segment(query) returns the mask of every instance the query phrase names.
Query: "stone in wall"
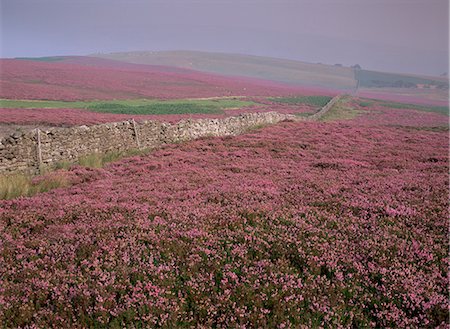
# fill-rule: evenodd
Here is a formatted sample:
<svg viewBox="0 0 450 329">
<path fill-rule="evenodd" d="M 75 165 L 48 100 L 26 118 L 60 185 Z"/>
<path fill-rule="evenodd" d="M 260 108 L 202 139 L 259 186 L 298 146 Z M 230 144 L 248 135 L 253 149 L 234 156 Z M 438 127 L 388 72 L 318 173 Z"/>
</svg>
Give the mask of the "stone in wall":
<svg viewBox="0 0 450 329">
<path fill-rule="evenodd" d="M 37 169 L 37 153 L 36 132 L 32 131 L 24 134 L 20 133 L 15 133 L 10 136 L 0 140 L 0 172 L 6 172 L 6 173 L 19 171 L 20 172 L 26 172 L 35 173 Z"/>
</svg>

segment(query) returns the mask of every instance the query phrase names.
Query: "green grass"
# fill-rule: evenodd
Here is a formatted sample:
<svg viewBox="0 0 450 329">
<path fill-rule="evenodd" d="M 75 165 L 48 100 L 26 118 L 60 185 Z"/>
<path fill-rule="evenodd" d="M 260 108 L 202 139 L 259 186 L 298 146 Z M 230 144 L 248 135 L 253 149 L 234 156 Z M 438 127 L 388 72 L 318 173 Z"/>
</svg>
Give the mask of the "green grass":
<svg viewBox="0 0 450 329">
<path fill-rule="evenodd" d="M 66 59 L 66 57 L 60 56 L 53 56 L 49 57 L 18 57 L 14 59 L 21 60 L 30 60 L 35 61 L 50 62 L 61 61 Z"/>
<path fill-rule="evenodd" d="M 147 149 L 143 150 L 133 149 L 121 152 L 117 152 L 113 151 L 104 153 L 95 153 L 82 157 L 78 158 L 78 164 L 82 166 L 94 168 L 101 168 L 108 163 L 116 161 L 126 157 L 149 154 L 150 150 Z"/>
<path fill-rule="evenodd" d="M 326 122 L 338 120 L 350 120 L 358 116 L 362 112 L 352 107 L 352 99 L 349 97 L 343 97 L 334 104 L 333 107 L 320 118 L 320 121 L 324 121 Z"/>
<path fill-rule="evenodd" d="M 190 103 L 180 103 L 176 104 L 172 103 L 162 103 L 134 106 L 118 104 L 112 103 L 114 104 L 103 104 L 87 107 L 91 111 L 98 112 L 122 114 L 151 114 L 155 115 L 166 114 L 176 114 L 199 113 L 207 114 L 210 113 L 221 113 L 223 112 L 221 108 L 216 107 L 209 105 L 202 105 Z"/>
<path fill-rule="evenodd" d="M 308 117 L 312 115 L 312 113 L 305 112 L 301 112 L 299 113 L 295 113 L 293 114 L 297 117 L 304 117 L 302 118 Z"/>
<path fill-rule="evenodd" d="M 364 107 L 369 107 L 373 105 L 373 102 L 365 101 L 360 101 L 359 104 L 359 106 L 363 107 L 366 108 Z"/>
<path fill-rule="evenodd" d="M 421 111 L 432 112 L 440 113 L 442 114 L 449 115 L 449 107 L 447 106 L 431 106 L 423 105 L 411 104 L 394 102 L 382 101 L 378 101 L 378 102 L 381 106 L 398 109 L 412 109 Z"/>
<path fill-rule="evenodd" d="M 36 100 L 20 100 L 0 99 L 0 108 L 21 108 L 25 109 L 40 108 L 86 108 L 90 102 L 81 102 L 83 101 L 75 102 L 56 101 Z"/>
<path fill-rule="evenodd" d="M 13 199 L 22 196 L 30 196 L 57 188 L 69 186 L 70 183 L 63 174 L 53 173 L 53 174 L 42 176 L 37 180 L 33 180 L 33 176 L 22 174 L 4 175 L 0 175 L 0 199 Z"/>
<path fill-rule="evenodd" d="M 379 100 L 375 99 L 362 99 L 358 104 L 362 107 L 369 107 L 376 104 L 380 105 L 384 107 L 398 109 L 410 109 L 428 112 L 433 112 L 442 114 L 449 115 L 449 106 L 438 106 L 426 105 L 412 104 L 396 102 Z"/>
<path fill-rule="evenodd" d="M 217 99 L 189 99 L 167 100 L 144 99 L 126 100 L 96 101 L 77 101 L 73 102 L 57 101 L 33 100 L 10 100 L 4 99 L 0 100 L 0 108 L 21 108 L 25 109 L 40 108 L 69 108 L 86 109 L 95 112 L 130 114 L 174 114 L 197 113 L 221 113 L 225 110 L 230 109 L 248 107 L 256 103 L 236 98 L 219 98 Z"/>
<path fill-rule="evenodd" d="M 62 161 L 57 163 L 54 167 L 45 168 L 44 173 L 38 176 L 23 174 L 0 175 L 0 200 L 5 199 L 12 199 L 23 196 L 32 196 L 36 194 L 49 191 L 56 188 L 67 187 L 72 184 L 64 173 L 74 164 L 67 161 Z M 120 152 L 94 153 L 78 158 L 77 163 L 82 166 L 93 168 L 101 168 L 111 162 L 117 161 L 123 158 L 128 157 L 148 154 L 150 149 L 139 150 L 137 149 L 131 149 L 126 151 Z"/>
<path fill-rule="evenodd" d="M 284 104 L 297 105 L 304 104 L 318 107 L 322 107 L 326 105 L 332 98 L 333 97 L 325 96 L 295 96 L 291 97 L 285 97 L 269 98 L 269 100 L 278 103 Z"/>
</svg>

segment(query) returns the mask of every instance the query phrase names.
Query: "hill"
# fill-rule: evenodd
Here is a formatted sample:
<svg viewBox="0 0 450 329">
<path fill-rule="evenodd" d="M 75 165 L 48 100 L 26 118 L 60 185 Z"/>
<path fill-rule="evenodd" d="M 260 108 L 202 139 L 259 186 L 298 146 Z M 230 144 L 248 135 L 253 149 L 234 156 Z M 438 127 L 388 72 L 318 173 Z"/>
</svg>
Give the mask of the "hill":
<svg viewBox="0 0 450 329">
<path fill-rule="evenodd" d="M 192 328 L 445 327 L 448 314 L 448 222 L 448 123 L 447 108 L 396 103 L 339 95 L 332 103 L 323 89 L 292 86 L 246 77 L 227 77 L 180 67 L 129 63 L 92 57 L 49 57 L 28 59 L 2 60 L 0 95 L 11 99 L 0 99 L 0 131 L 19 125 L 16 131 L 0 141 L 0 167 L 19 171 L 0 176 L 0 200 L 0 217 L 0 328 Z M 266 118 L 288 119 L 270 126 L 256 114 L 219 120 L 233 113 L 257 112 L 277 111 Z M 368 90 L 385 90 L 394 95 L 415 88 L 363 87 Z M 85 125 L 116 121 L 110 124 L 91 127 L 46 129 L 55 125 Z M 19 170 L 32 166 L 44 175 L 35 176 L 21 175 Z M 318 121 L 310 120 L 318 110 L 324 106 L 329 110 Z M 184 120 L 192 115 L 215 120 Z M 179 122 L 175 126 L 155 120 Z M 31 127 L 42 129 L 27 133 Z"/>
<path fill-rule="evenodd" d="M 107 54 L 92 55 L 97 57 L 118 60 L 133 63 L 172 66 L 226 75 L 250 77 L 275 81 L 295 85 L 309 85 L 321 87 L 337 89 L 352 90 L 356 85 L 352 68 L 307 63 L 299 61 L 249 55 L 233 54 L 213 53 L 193 51 L 162 51 L 160 52 L 127 52 Z"/>
<path fill-rule="evenodd" d="M 148 52 L 140 51 L 138 52 L 122 52 L 107 54 L 96 54 L 92 56 L 107 59 L 111 59 L 130 63 L 160 65 L 191 69 L 217 74 L 248 77 L 262 79 L 304 87 L 308 86 L 319 87 L 358 94 L 361 92 L 361 96 L 385 99 L 386 100 L 437 105 L 446 105 L 448 100 L 448 80 L 440 77 L 433 77 L 364 70 L 356 70 L 338 65 L 315 64 L 292 60 L 248 55 L 200 52 L 196 51 L 172 51 Z"/>
<path fill-rule="evenodd" d="M 32 59 L 1 59 L 0 64 L 2 71 L 0 82 L 0 98 L 14 99 L 61 100 L 69 101 L 82 100 L 129 99 L 146 98 L 169 99 L 234 96 L 268 96 L 313 93 L 312 89 L 307 91 L 298 87 L 288 86 L 272 82 L 246 78 L 226 77 L 214 74 L 185 69 L 155 65 L 139 65 L 86 57 L 48 57 Z"/>
</svg>

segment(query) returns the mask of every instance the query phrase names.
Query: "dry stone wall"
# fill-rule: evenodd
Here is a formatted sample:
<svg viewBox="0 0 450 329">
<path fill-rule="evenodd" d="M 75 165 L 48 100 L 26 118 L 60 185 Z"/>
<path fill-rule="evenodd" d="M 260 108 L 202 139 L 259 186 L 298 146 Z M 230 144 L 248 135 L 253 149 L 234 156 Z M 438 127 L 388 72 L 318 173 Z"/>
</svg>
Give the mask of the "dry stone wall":
<svg viewBox="0 0 450 329">
<path fill-rule="evenodd" d="M 306 118 L 307 120 L 314 121 L 318 120 L 322 117 L 329 111 L 330 111 L 335 104 L 342 98 L 342 95 L 338 95 L 333 98 L 323 107 L 317 112 L 310 116 Z"/>
<path fill-rule="evenodd" d="M 154 148 L 164 144 L 185 141 L 207 136 L 222 136 L 239 134 L 253 127 L 261 125 L 272 124 L 288 119 L 295 120 L 294 115 L 286 115 L 275 112 L 267 112 L 263 113 L 253 113 L 220 119 L 183 120 L 176 124 L 172 124 L 156 121 L 146 121 L 140 122 L 128 121 L 90 126 L 83 126 L 68 128 L 53 128 L 46 130 L 28 132 L 23 134 L 16 133 L 0 141 L 0 174 L 19 172 L 35 174 L 44 168 L 50 168 L 63 161 L 75 162 L 80 157 L 95 153 L 104 153 L 112 151 L 124 151 L 136 148 Z"/>
</svg>

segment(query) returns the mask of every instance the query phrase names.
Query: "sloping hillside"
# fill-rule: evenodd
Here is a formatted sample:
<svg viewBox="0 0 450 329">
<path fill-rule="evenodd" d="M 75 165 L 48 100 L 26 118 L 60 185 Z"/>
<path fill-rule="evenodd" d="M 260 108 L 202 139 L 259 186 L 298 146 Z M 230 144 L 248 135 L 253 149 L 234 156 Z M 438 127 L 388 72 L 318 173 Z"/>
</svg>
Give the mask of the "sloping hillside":
<svg viewBox="0 0 450 329">
<path fill-rule="evenodd" d="M 268 81 L 259 81 L 247 78 L 226 77 L 215 74 L 200 72 L 192 70 L 152 65 L 138 65 L 86 57 L 58 57 L 56 61 L 51 58 L 39 59 L 0 59 L 2 74 L 0 80 L 0 98 L 17 99 L 64 100 L 68 101 L 79 100 L 127 99 L 146 98 L 168 99 L 228 96 L 267 96 L 309 93 L 298 87 L 291 87 Z"/>
<path fill-rule="evenodd" d="M 364 70 L 356 70 L 352 68 L 335 65 L 315 64 L 292 60 L 246 55 L 202 52 L 194 51 L 174 51 L 144 52 L 126 52 L 106 54 L 98 54 L 92 55 L 100 58 L 139 64 L 163 65 L 231 76 L 239 76 L 269 80 L 304 87 L 319 87 L 336 91 L 356 94 L 360 96 L 412 103 L 439 105 L 446 105 L 448 101 L 448 79 L 439 77 L 420 76 L 409 74 L 402 74 Z"/>
<path fill-rule="evenodd" d="M 291 60 L 238 54 L 232 54 L 212 53 L 192 51 L 162 51 L 160 52 L 127 52 L 107 54 L 98 54 L 92 55 L 97 57 L 118 60 L 132 63 L 173 66 L 183 68 L 187 68 L 202 71 L 234 76 L 242 76 L 269 80 L 296 85 L 304 85 L 346 90 L 352 90 L 356 85 L 356 81 L 354 77 L 354 73 L 351 68 L 318 64 L 314 64 Z"/>
</svg>

